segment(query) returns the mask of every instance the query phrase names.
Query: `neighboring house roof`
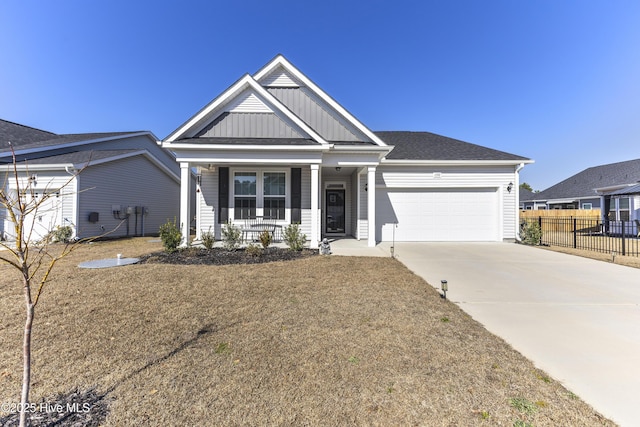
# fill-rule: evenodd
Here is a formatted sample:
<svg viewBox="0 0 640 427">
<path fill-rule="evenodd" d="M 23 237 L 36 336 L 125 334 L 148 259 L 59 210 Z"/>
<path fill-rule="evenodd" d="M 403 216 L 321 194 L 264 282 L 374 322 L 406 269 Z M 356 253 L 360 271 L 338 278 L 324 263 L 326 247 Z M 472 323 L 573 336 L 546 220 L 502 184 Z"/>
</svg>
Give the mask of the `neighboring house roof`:
<svg viewBox="0 0 640 427">
<path fill-rule="evenodd" d="M 635 185 L 620 189 L 609 194 L 612 195 L 625 195 L 636 194 L 640 194 L 640 184 L 636 184 L 638 185 Z"/>
<path fill-rule="evenodd" d="M 517 161 L 530 162 L 530 159 L 523 157 L 451 138 L 428 132 L 394 131 L 376 131 L 375 133 L 386 143 L 396 147 L 385 157 L 390 160 L 460 160 Z"/>
<path fill-rule="evenodd" d="M 599 188 L 603 188 L 634 184 L 640 182 L 640 159 L 626 161 L 591 167 L 584 170 L 534 195 L 534 200 L 559 200 L 574 199 L 595 198 L 599 196 L 594 189 Z"/>
<path fill-rule="evenodd" d="M 74 152 L 51 156 L 43 157 L 22 162 L 19 164 L 33 165 L 56 164 L 80 164 L 97 162 L 101 160 L 114 158 L 134 153 L 142 153 L 142 150 L 126 149 L 121 150 L 103 150 L 81 151 Z"/>
<path fill-rule="evenodd" d="M 527 189 L 519 187 L 519 199 L 521 202 L 526 201 L 533 200 L 535 197 L 535 193 Z"/>
<path fill-rule="evenodd" d="M 2 135 L 4 139 L 11 142 L 16 147 L 24 144 L 28 144 L 35 141 L 45 140 L 55 138 L 59 136 L 53 133 L 30 127 L 4 120 L 0 119 L 0 135 Z M 2 147 L 3 150 L 6 147 Z"/>
</svg>

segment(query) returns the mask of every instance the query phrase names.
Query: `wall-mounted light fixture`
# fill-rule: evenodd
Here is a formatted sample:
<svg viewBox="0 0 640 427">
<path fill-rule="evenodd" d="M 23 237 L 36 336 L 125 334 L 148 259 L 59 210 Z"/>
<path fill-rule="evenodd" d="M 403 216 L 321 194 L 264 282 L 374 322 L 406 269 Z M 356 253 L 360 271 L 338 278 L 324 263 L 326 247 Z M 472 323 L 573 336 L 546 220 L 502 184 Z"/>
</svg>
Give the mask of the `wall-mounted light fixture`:
<svg viewBox="0 0 640 427">
<path fill-rule="evenodd" d="M 340 168 L 339 166 L 334 169 L 338 172 L 342 171 L 341 170 L 341 166 Z"/>
<path fill-rule="evenodd" d="M 364 190 L 367 191 L 368 191 L 368 183 L 365 183 L 365 185 Z"/>
<path fill-rule="evenodd" d="M 196 177 L 196 182 L 198 186 L 200 186 L 202 181 L 202 176 L 201 174 L 197 174 Z"/>
<path fill-rule="evenodd" d="M 510 194 L 511 190 L 512 192 L 513 186 L 514 185 L 511 181 L 507 186 L 507 190 Z"/>
</svg>

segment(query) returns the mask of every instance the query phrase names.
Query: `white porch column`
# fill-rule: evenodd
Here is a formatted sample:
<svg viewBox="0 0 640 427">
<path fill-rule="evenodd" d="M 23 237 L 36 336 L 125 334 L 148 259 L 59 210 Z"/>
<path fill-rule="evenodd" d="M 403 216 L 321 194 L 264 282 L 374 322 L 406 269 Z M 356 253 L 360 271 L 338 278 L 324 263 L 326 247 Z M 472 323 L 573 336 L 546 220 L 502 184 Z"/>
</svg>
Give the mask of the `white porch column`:
<svg viewBox="0 0 640 427">
<path fill-rule="evenodd" d="M 181 246 L 190 246 L 190 234 L 191 208 L 190 204 L 191 188 L 191 171 L 189 162 L 180 162 L 181 174 L 180 201 L 180 227 L 182 234 L 182 239 Z"/>
<path fill-rule="evenodd" d="M 319 217 L 319 165 L 313 164 L 311 166 L 311 225 L 310 248 L 318 248 L 320 237 L 319 222 L 320 224 Z"/>
<path fill-rule="evenodd" d="M 368 247 L 375 247 L 376 243 L 376 238 L 375 234 L 376 230 L 376 213 L 375 215 L 376 189 L 375 177 L 376 167 L 374 166 L 369 166 L 367 174 L 367 186 L 368 218 Z"/>
</svg>

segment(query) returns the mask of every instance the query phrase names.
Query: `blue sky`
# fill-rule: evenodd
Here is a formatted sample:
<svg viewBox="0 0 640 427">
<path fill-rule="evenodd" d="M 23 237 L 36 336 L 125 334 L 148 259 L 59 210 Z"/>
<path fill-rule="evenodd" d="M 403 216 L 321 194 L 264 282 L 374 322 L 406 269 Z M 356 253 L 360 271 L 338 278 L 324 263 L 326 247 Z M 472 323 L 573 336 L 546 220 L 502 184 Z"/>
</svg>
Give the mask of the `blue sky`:
<svg viewBox="0 0 640 427">
<path fill-rule="evenodd" d="M 428 131 L 532 158 L 537 162 L 522 170 L 522 179 L 539 191 L 590 166 L 640 158 L 640 2 L 633 0 L 522 0 L 324 1 L 247 0 L 239 2 L 205 1 L 69 1 L 3 0 L 0 4 L 0 118 L 59 133 L 149 130 L 162 139 L 244 74 L 255 72 L 279 52 L 371 129 Z"/>
</svg>

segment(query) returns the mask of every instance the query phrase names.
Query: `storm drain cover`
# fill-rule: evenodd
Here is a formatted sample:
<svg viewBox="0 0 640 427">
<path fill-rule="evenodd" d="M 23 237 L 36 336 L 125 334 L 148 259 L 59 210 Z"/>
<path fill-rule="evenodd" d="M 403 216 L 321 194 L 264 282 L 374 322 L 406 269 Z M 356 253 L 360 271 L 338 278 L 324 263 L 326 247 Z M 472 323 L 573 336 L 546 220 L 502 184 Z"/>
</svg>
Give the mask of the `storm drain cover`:
<svg viewBox="0 0 640 427">
<path fill-rule="evenodd" d="M 112 258 L 108 259 L 104 259 L 80 263 L 79 266 L 81 268 L 90 268 L 94 269 L 115 267 L 127 265 L 134 264 L 140 261 L 140 258 Z"/>
</svg>

